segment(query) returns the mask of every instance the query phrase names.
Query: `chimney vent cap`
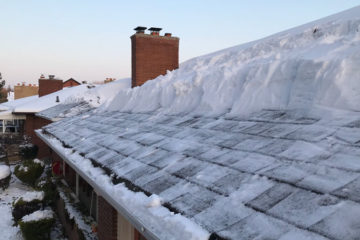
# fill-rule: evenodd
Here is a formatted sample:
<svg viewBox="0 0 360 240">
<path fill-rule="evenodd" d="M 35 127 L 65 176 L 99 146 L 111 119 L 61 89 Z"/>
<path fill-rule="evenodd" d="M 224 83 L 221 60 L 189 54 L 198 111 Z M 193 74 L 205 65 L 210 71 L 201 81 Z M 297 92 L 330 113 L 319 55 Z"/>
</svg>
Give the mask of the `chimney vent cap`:
<svg viewBox="0 0 360 240">
<path fill-rule="evenodd" d="M 137 32 L 135 33 L 144 33 L 144 32 L 147 28 L 148 27 L 139 26 L 133 29 Z"/>
<path fill-rule="evenodd" d="M 163 29 L 161 28 L 152 27 L 147 30 L 150 30 L 152 32 L 159 32 Z"/>
</svg>

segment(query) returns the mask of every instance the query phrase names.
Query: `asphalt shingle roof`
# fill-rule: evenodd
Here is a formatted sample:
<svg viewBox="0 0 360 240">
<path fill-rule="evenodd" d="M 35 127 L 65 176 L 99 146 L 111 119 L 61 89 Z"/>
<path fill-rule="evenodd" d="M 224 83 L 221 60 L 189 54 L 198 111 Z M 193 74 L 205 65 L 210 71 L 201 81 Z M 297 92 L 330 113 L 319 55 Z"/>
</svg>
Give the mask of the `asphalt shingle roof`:
<svg viewBox="0 0 360 240">
<path fill-rule="evenodd" d="M 301 115 L 296 111 L 263 110 L 246 118 L 231 118 L 221 117 L 213 118 L 116 112 L 108 112 L 76 116 L 46 126 L 44 130 L 87 158 L 92 160 L 114 175 L 114 182 L 127 182 L 134 190 L 159 195 L 171 209 L 177 211 L 216 235 L 226 239 L 308 239 L 357 239 L 360 235 L 360 157 L 360 117 L 323 119 Z"/>
</svg>

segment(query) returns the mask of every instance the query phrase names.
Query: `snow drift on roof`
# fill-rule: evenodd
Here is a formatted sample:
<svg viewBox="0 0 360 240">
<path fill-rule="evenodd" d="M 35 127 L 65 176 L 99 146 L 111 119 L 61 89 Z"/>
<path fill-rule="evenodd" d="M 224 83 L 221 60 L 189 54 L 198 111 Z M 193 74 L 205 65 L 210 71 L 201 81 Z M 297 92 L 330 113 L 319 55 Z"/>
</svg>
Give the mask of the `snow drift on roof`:
<svg viewBox="0 0 360 240">
<path fill-rule="evenodd" d="M 129 90 L 121 91 L 107 109 L 124 111 L 145 112 L 161 109 L 165 113 L 192 113 L 201 115 L 229 113 L 235 115 L 245 114 L 265 108 L 308 108 L 320 106 L 360 111 L 360 91 L 360 29 L 360 6 L 338 14 L 253 42 L 241 45 L 190 60 L 182 64 L 179 69 L 168 73 L 164 76 L 159 76 L 156 80 L 147 82 L 142 86 Z"/>
<path fill-rule="evenodd" d="M 87 102 L 93 107 L 97 107 L 108 102 L 113 99 L 117 92 L 118 92 L 122 89 L 130 88 L 130 79 L 122 79 L 107 84 L 95 86 L 86 84 L 68 88 L 65 88 L 59 91 L 40 97 L 36 96 L 30 97 L 29 101 L 19 101 L 23 99 L 20 99 L 12 102 L 13 112 L 24 113 L 36 113 L 55 106 L 61 104 L 66 104 L 80 102 Z M 59 102 L 56 101 L 57 97 L 59 98 Z"/>
</svg>

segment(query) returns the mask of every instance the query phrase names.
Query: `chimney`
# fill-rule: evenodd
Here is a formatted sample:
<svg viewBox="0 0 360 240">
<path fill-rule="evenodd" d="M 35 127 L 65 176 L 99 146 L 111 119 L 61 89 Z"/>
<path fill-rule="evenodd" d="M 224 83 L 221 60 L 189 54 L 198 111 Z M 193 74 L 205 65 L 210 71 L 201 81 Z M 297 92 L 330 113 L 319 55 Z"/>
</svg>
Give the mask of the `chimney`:
<svg viewBox="0 0 360 240">
<path fill-rule="evenodd" d="M 149 28 L 151 34 L 144 34 L 146 27 L 138 27 L 134 29 L 136 33 L 130 37 L 132 46 L 132 87 L 140 86 L 148 80 L 154 79 L 160 75 L 166 74 L 167 70 L 173 70 L 178 68 L 179 64 L 179 37 L 173 37 L 171 33 L 166 33 L 165 36 L 160 36 L 161 28 L 153 27 Z"/>
<path fill-rule="evenodd" d="M 58 91 L 63 89 L 63 81 L 55 78 L 55 75 L 49 75 L 49 78 L 47 79 L 42 75 L 39 80 L 38 82 L 39 86 L 39 90 L 38 91 L 39 97 Z"/>
<path fill-rule="evenodd" d="M 140 32 L 140 34 L 144 34 L 144 33 L 147 28 L 145 27 L 139 26 L 135 28 L 134 29 L 138 35 Z"/>
<path fill-rule="evenodd" d="M 150 33 L 151 31 L 151 35 L 159 36 L 161 34 L 159 34 L 162 29 L 162 28 L 150 27 L 152 28 L 149 28 Z"/>
</svg>

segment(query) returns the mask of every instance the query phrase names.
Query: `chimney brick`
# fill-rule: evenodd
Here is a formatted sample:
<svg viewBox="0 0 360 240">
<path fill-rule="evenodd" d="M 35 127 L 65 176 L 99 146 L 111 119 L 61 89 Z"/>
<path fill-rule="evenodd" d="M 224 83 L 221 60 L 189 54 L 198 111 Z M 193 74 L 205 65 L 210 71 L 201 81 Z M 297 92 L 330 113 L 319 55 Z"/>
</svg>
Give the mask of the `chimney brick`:
<svg viewBox="0 0 360 240">
<path fill-rule="evenodd" d="M 131 36 L 132 50 L 132 87 L 139 86 L 143 84 L 148 80 L 154 79 L 160 75 L 166 74 L 167 70 L 173 70 L 179 68 L 179 38 L 175 37 L 167 36 L 161 36 L 157 33 L 156 35 L 150 34 L 141 34 L 137 33 Z"/>
<path fill-rule="evenodd" d="M 58 91 L 63 89 L 63 81 L 52 78 L 53 79 L 46 79 L 40 78 L 39 81 L 39 92 L 38 90 L 39 97 Z"/>
</svg>

